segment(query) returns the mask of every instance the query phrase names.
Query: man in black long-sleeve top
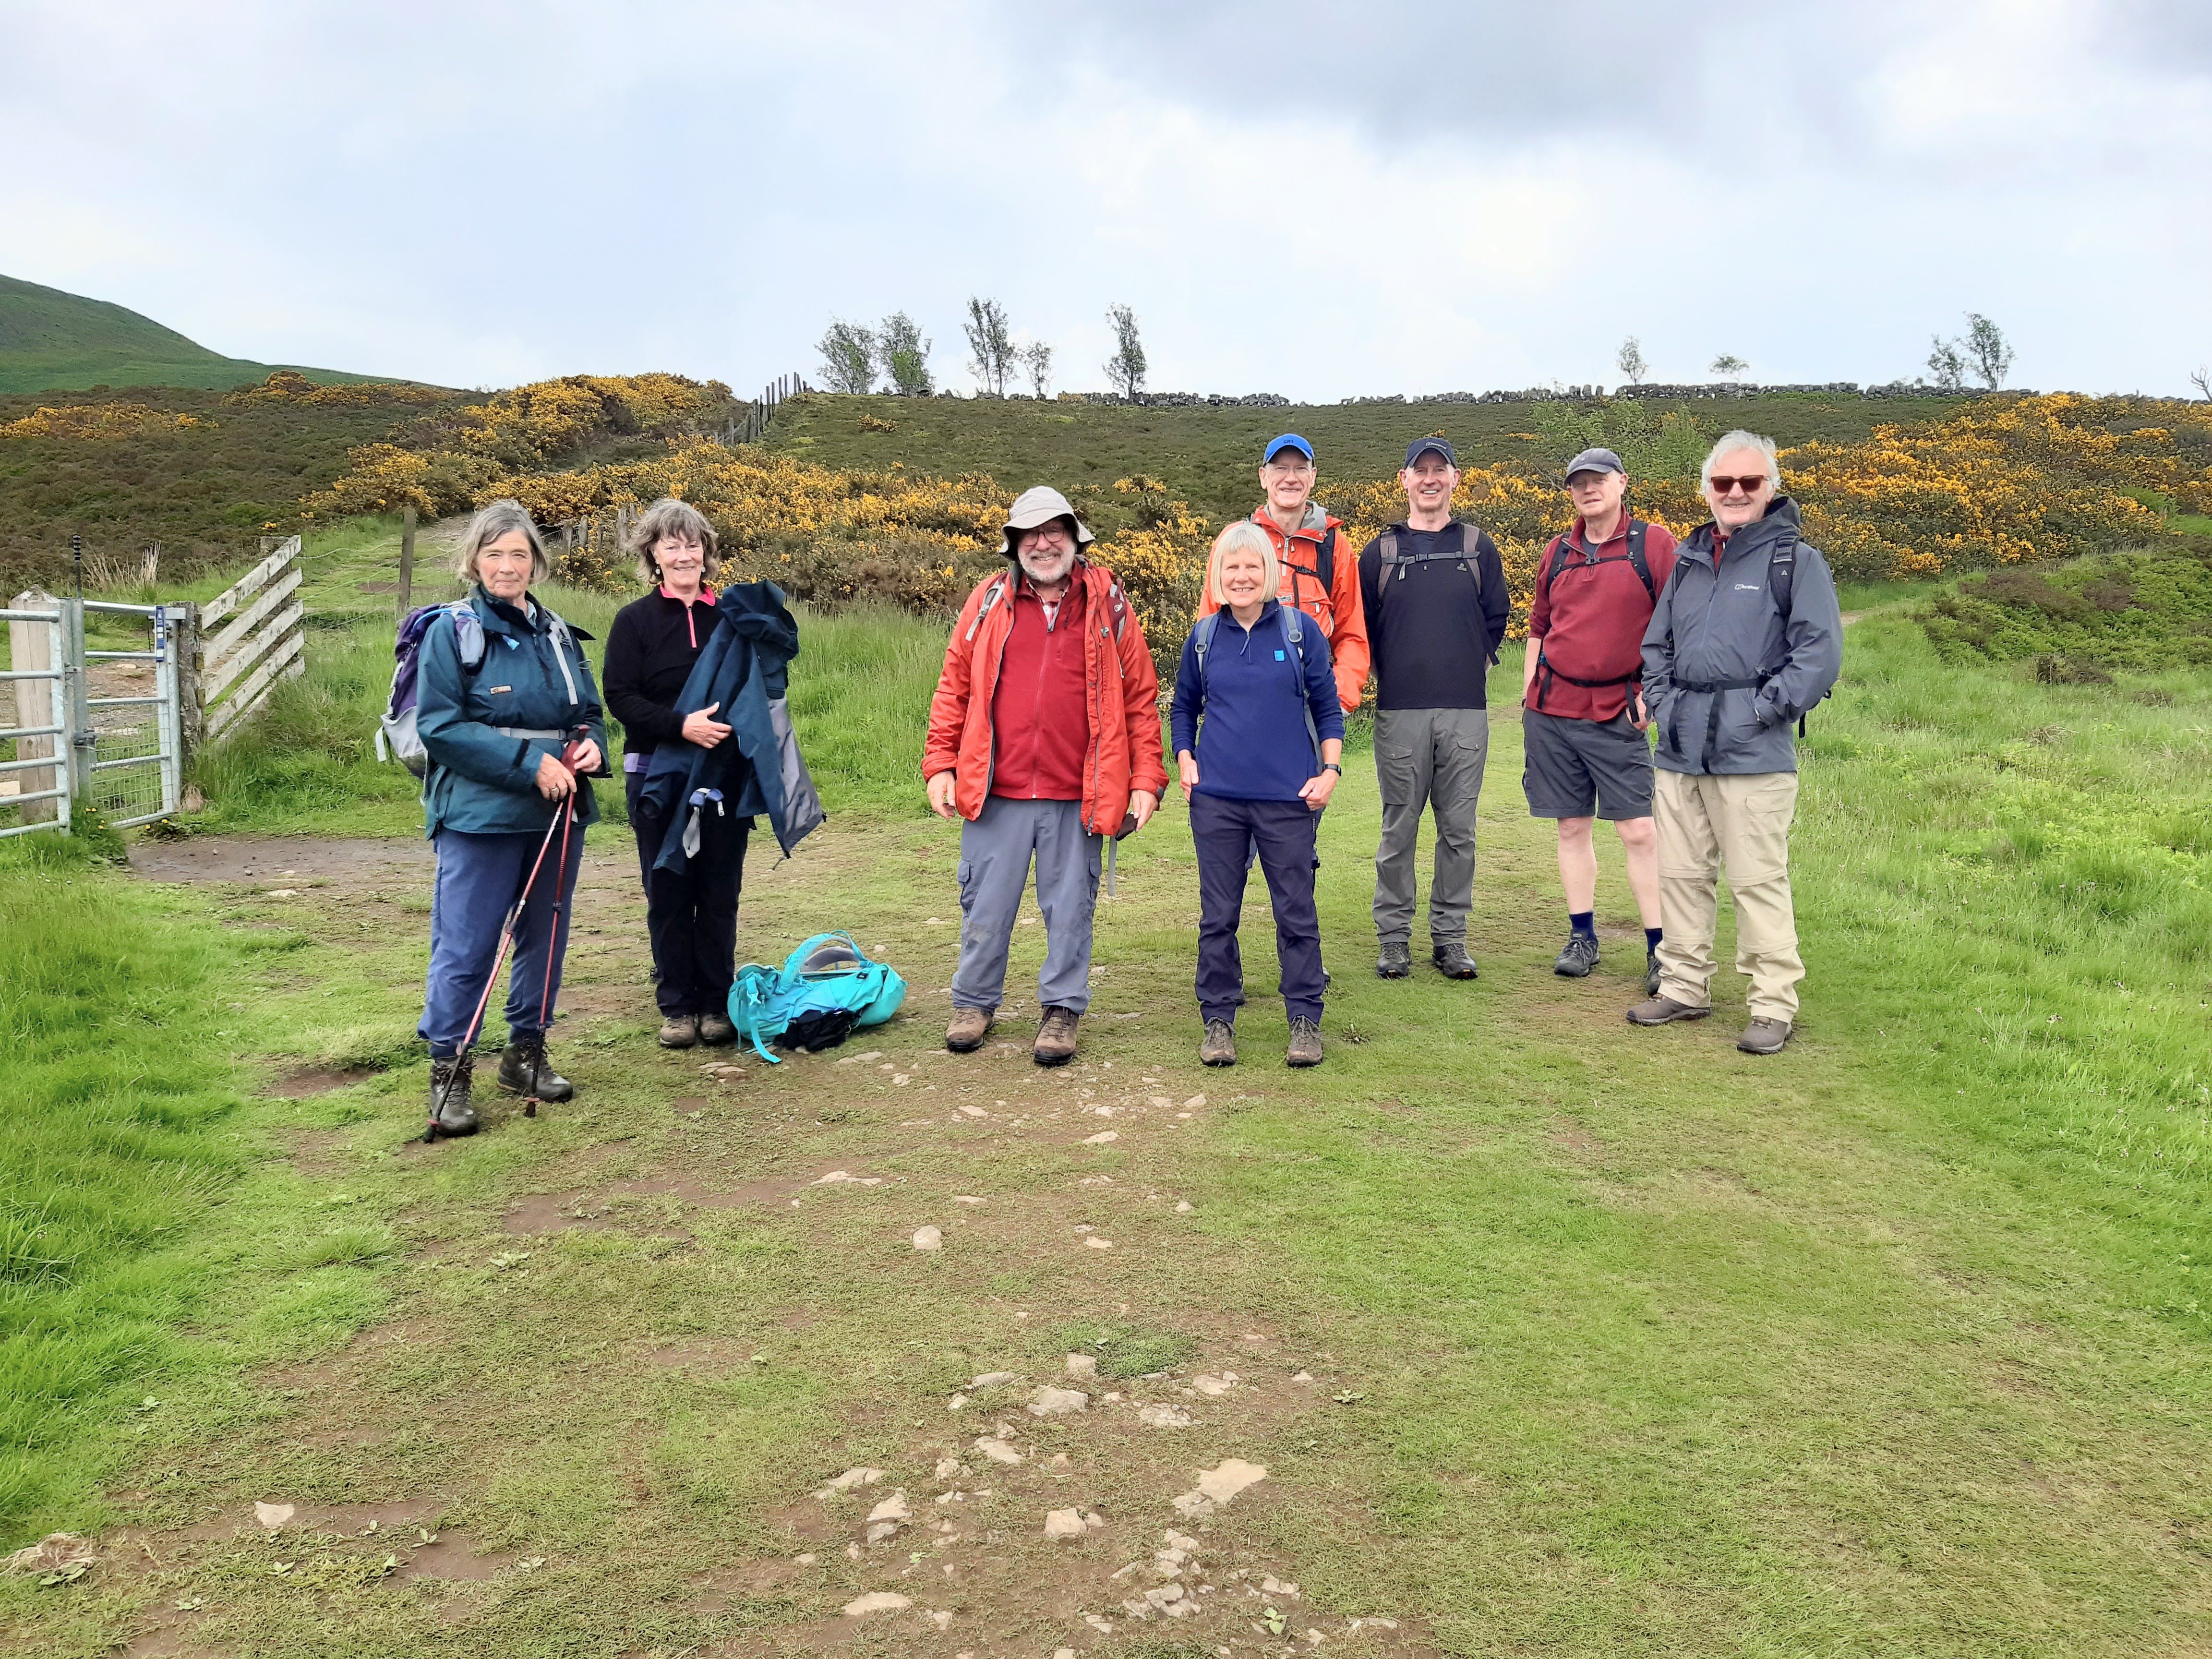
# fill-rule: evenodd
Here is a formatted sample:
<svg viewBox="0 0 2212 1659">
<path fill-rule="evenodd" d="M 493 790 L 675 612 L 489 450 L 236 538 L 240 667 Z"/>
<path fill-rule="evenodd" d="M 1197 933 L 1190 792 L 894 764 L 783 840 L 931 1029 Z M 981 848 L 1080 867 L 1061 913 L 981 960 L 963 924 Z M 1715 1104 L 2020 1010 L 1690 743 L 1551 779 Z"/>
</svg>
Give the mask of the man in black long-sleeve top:
<svg viewBox="0 0 2212 1659">
<path fill-rule="evenodd" d="M 1510 597 L 1499 553 L 1486 532 L 1451 517 L 1451 498 L 1461 477 L 1450 443 L 1433 436 L 1410 444 L 1400 481 L 1407 492 L 1409 514 L 1364 548 L 1358 564 L 1378 697 L 1374 754 L 1384 808 L 1373 911 L 1379 945 L 1377 975 L 1394 980 L 1410 974 L 1417 839 L 1423 811 L 1433 807 L 1438 833 L 1429 911 L 1432 961 L 1448 978 L 1473 979 L 1479 970 L 1466 945 L 1475 860 L 1476 816 L 1488 747 L 1486 678 L 1508 623 Z"/>
<path fill-rule="evenodd" d="M 728 1042 L 736 1036 L 726 1007 L 734 970 L 736 921 L 750 818 L 702 812 L 702 848 L 681 873 L 653 867 L 668 826 L 640 799 L 654 750 L 663 743 L 691 742 L 709 749 L 729 738 L 730 726 L 714 718 L 716 708 L 678 716 L 673 706 L 720 617 L 708 579 L 714 573 L 715 532 L 703 515 L 683 501 L 659 501 L 641 516 L 630 535 L 641 574 L 655 589 L 619 611 L 610 630 L 603 678 L 607 707 L 624 727 L 624 781 L 648 911 L 664 1047 Z"/>
</svg>

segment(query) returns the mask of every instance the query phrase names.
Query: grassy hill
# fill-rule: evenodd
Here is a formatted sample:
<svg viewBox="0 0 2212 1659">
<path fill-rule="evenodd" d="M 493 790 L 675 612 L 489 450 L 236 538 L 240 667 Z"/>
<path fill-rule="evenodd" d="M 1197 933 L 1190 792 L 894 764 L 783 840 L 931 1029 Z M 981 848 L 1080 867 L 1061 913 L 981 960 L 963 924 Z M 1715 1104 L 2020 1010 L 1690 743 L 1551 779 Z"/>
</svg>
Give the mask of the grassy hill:
<svg viewBox="0 0 2212 1659">
<path fill-rule="evenodd" d="M 1257 471 L 1263 443 L 1279 432 L 1297 431 L 1314 443 L 1323 481 L 1389 477 L 1398 471 L 1408 441 L 1437 431 L 1449 438 L 1464 465 L 1529 459 L 1535 450 L 1528 436 L 1544 406 L 1528 403 L 1436 404 L 1371 403 L 1263 408 L 1164 408 L 1015 400 L 816 395 L 795 398 L 779 411 L 768 441 L 769 447 L 822 465 L 881 472 L 899 463 L 909 472 L 945 476 L 984 472 L 1010 492 L 1042 482 L 1066 489 L 1143 473 L 1163 481 L 1169 494 L 1217 520 L 1252 510 L 1258 500 Z M 1868 398 L 1826 394 L 1766 393 L 1741 398 L 1658 406 L 1688 409 L 1707 433 L 1743 427 L 1767 434 L 1786 447 L 1816 439 L 1847 442 L 1865 439 L 1877 423 L 1941 419 L 1966 401 L 1956 398 Z"/>
<path fill-rule="evenodd" d="M 166 386 L 223 389 L 264 379 L 278 366 L 223 356 L 127 307 L 0 275 L 0 393 L 128 386 Z M 302 369 L 310 377 L 323 383 L 349 383 L 369 378 L 331 370 Z"/>
</svg>

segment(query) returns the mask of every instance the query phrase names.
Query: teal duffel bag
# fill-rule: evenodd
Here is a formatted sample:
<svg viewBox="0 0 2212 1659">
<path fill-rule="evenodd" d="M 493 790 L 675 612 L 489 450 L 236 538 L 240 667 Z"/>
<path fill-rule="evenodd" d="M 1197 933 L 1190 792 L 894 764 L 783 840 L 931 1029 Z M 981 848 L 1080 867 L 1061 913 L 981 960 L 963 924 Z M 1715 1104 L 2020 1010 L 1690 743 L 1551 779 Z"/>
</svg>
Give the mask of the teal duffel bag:
<svg viewBox="0 0 2212 1659">
<path fill-rule="evenodd" d="M 902 1006 L 908 987 L 894 969 L 867 957 L 848 933 L 841 931 L 814 935 L 794 949 L 780 969 L 749 963 L 738 970 L 728 1000 L 728 1016 L 737 1029 L 770 1064 L 781 1063 L 768 1044 L 817 1051 L 839 1045 L 851 1031 L 884 1023 Z"/>
</svg>

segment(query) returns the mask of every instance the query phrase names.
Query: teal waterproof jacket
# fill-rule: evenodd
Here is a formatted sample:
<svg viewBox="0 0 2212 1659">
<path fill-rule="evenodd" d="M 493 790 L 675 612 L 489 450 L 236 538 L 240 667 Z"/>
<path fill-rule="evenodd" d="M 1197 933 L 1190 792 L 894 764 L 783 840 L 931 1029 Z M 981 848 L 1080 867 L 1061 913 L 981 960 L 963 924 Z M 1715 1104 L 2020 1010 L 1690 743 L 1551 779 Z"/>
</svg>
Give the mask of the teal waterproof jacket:
<svg viewBox="0 0 2212 1659">
<path fill-rule="evenodd" d="M 478 584 L 467 599 L 484 633 L 482 662 L 473 669 L 463 667 L 457 620 L 442 614 L 426 629 L 418 658 L 417 729 L 428 758 L 422 791 L 428 837 L 444 828 L 468 833 L 543 832 L 561 807 L 537 793 L 536 778 L 542 757 L 560 755 L 571 732 L 580 726 L 605 755 L 607 744 L 602 702 L 580 641 L 591 636 L 567 627 L 544 606 L 525 596 L 526 612 L 494 599 Z M 595 822 L 598 809 L 589 784 L 580 781 L 580 823 Z"/>
</svg>

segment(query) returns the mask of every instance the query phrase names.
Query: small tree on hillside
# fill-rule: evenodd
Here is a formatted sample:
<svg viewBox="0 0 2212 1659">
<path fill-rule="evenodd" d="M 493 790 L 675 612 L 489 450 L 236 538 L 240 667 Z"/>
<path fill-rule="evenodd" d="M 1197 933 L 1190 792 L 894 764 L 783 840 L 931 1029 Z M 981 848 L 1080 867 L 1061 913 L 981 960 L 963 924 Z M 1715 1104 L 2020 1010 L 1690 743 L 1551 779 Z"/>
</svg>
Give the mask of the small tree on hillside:
<svg viewBox="0 0 2212 1659">
<path fill-rule="evenodd" d="M 963 326 L 971 354 L 969 368 L 984 393 L 1004 398 L 1017 357 L 1009 333 L 1006 309 L 1000 301 L 972 296 L 968 303 L 968 319 Z"/>
<path fill-rule="evenodd" d="M 1642 352 L 1638 337 L 1632 335 L 1625 339 L 1617 354 L 1616 363 L 1620 373 L 1632 385 L 1640 385 L 1649 374 L 1649 365 Z"/>
<path fill-rule="evenodd" d="M 1033 341 L 1021 352 L 1021 360 L 1030 379 L 1035 396 L 1040 402 L 1047 397 L 1054 356 L 1053 347 L 1042 341 Z"/>
<path fill-rule="evenodd" d="M 2187 377 L 2199 394 L 2209 402 L 2212 402 L 2212 367 L 2201 365 Z"/>
<path fill-rule="evenodd" d="M 1968 313 L 1970 327 L 1965 341 L 1966 355 L 1975 374 L 1990 392 L 2001 387 L 2012 366 L 2014 354 L 1998 325 L 1981 313 Z"/>
<path fill-rule="evenodd" d="M 933 343 L 922 337 L 918 323 L 902 310 L 883 319 L 877 334 L 878 363 L 896 393 L 905 396 L 929 396 L 935 389 L 927 361 Z"/>
<path fill-rule="evenodd" d="M 1715 358 L 1710 365 L 1710 371 L 1728 380 L 1734 380 L 1742 375 L 1749 368 L 1748 362 L 1738 356 L 1724 353 Z"/>
<path fill-rule="evenodd" d="M 1106 314 L 1115 331 L 1115 343 L 1114 353 L 1103 365 L 1111 386 L 1123 397 L 1133 400 L 1141 394 L 1148 366 L 1133 308 L 1126 304 L 1115 304 Z"/>
<path fill-rule="evenodd" d="M 1946 340 L 1942 336 L 1931 336 L 1931 350 L 1925 364 L 1938 391 L 1948 392 L 1963 391 L 1966 364 L 1957 342 Z"/>
<path fill-rule="evenodd" d="M 862 325 L 834 319 L 817 347 L 822 356 L 821 374 L 829 390 L 838 393 L 865 394 L 873 390 L 878 342 L 872 331 Z"/>
</svg>

